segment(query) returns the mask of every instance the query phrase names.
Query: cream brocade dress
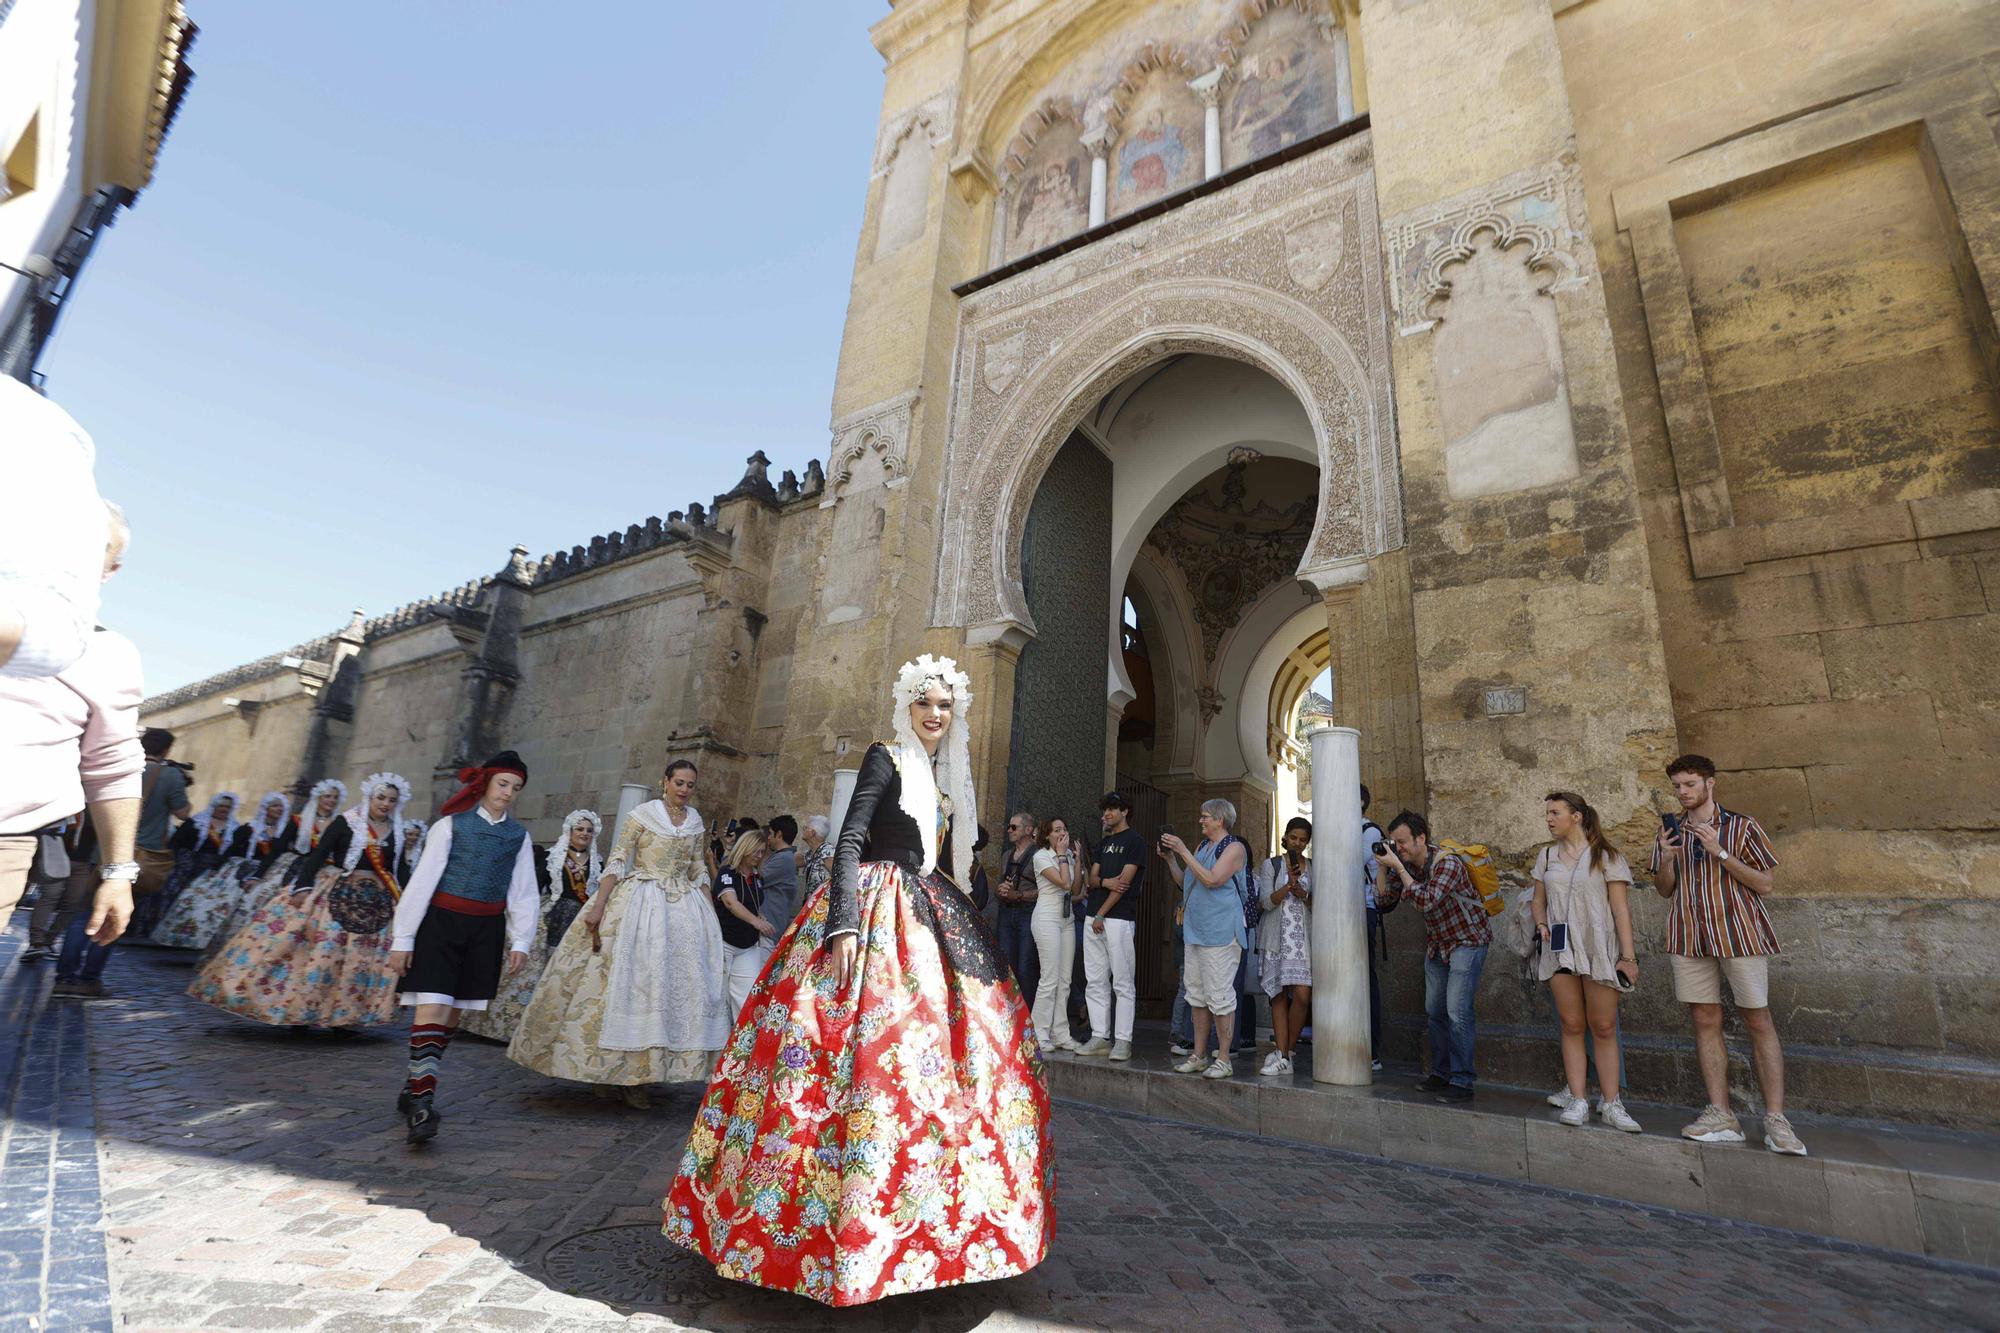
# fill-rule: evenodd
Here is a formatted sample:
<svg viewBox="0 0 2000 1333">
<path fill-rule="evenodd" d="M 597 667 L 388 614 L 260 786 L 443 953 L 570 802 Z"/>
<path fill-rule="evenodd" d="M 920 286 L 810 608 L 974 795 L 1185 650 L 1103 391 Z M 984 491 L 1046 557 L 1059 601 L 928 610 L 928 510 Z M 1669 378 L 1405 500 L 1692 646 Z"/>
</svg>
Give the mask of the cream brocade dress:
<svg viewBox="0 0 2000 1333">
<path fill-rule="evenodd" d="M 619 875 L 600 924 L 601 952 L 593 953 L 591 932 L 580 919 L 563 937 L 539 981 L 507 1052 L 513 1061 L 550 1076 L 589 1083 L 628 1086 L 706 1078 L 729 1035 L 732 1016 L 727 1006 L 727 972 L 718 923 L 708 895 L 705 823 L 691 806 L 680 828 L 672 825 L 662 801 L 640 806 L 628 819 L 603 871 Z"/>
</svg>

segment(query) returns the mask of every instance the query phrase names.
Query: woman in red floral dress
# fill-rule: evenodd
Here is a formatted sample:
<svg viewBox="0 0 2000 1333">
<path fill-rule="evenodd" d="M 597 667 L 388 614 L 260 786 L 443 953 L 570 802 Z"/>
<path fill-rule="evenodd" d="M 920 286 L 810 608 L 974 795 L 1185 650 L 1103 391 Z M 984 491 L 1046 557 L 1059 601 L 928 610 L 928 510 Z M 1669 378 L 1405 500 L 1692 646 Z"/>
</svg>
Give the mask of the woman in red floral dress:
<svg viewBox="0 0 2000 1333">
<path fill-rule="evenodd" d="M 1046 1081 L 1026 1004 L 983 921 L 957 885 L 968 882 L 971 838 L 951 839 L 953 813 L 974 811 L 967 726 L 970 681 L 951 660 L 926 656 L 904 666 L 896 684 L 896 741 L 871 745 L 862 763 L 828 883 L 809 898 L 753 987 L 703 1099 L 665 1205 L 665 1236 L 703 1255 L 725 1277 L 848 1307 L 895 1294 L 1021 1274 L 1042 1261 L 1054 1231 L 1054 1165 Z"/>
</svg>

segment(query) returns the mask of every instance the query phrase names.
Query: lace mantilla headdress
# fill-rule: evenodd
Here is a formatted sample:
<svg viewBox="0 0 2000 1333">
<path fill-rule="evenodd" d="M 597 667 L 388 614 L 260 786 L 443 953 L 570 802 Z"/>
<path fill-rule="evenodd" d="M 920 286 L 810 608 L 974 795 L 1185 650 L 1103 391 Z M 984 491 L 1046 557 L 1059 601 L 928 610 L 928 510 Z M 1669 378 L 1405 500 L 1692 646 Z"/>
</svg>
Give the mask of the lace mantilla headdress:
<svg viewBox="0 0 2000 1333">
<path fill-rule="evenodd" d="M 893 728 L 898 747 L 902 810 L 918 824 L 928 867 L 937 864 L 940 797 L 946 802 L 954 823 L 952 878 L 968 892 L 977 821 L 969 749 L 970 680 L 953 659 L 925 654 L 903 665 L 895 681 Z M 943 686 L 953 697 L 952 721 L 933 761 L 912 727 L 909 710 L 932 686 Z"/>
<path fill-rule="evenodd" d="M 404 841 L 408 847 L 407 862 L 413 868 L 421 854 L 429 833 L 424 821 L 414 818 L 404 822 L 403 833 Z"/>
<path fill-rule="evenodd" d="M 301 821 L 293 849 L 302 854 L 308 853 L 312 849 L 313 835 L 313 825 L 317 819 L 317 801 L 321 795 L 330 791 L 336 795 L 333 818 L 339 818 L 341 804 L 346 800 L 347 790 L 346 785 L 338 779 L 328 778 L 320 781 L 312 787 L 300 811 Z"/>
<path fill-rule="evenodd" d="M 359 861 L 368 840 L 368 808 L 376 792 L 385 786 L 394 788 L 399 794 L 395 809 L 391 816 L 392 830 L 390 842 L 392 869 L 396 858 L 400 857 L 403 844 L 405 823 L 403 813 L 412 798 L 413 788 L 406 778 L 392 772 L 379 772 L 369 776 L 362 783 L 359 803 L 345 814 L 354 835 L 344 859 L 344 869 L 352 870 Z"/>
<path fill-rule="evenodd" d="M 197 827 L 197 845 L 208 838 L 215 826 L 216 808 L 222 801 L 227 800 L 231 803 L 230 812 L 220 831 L 220 842 L 225 849 L 241 822 L 237 816 L 241 804 L 239 795 L 232 791 L 220 791 L 213 796 L 205 809 L 194 816 L 192 821 Z"/>
<path fill-rule="evenodd" d="M 271 841 L 282 831 L 290 812 L 290 798 L 278 791 L 268 791 L 257 802 L 252 838 L 259 841 Z M 273 801 L 279 802 L 281 808 L 275 818 L 268 817 L 265 812 Z"/>
<path fill-rule="evenodd" d="M 594 810 L 575 809 L 566 816 L 557 839 L 549 847 L 545 862 L 551 881 L 551 895 L 559 896 L 562 891 L 564 862 L 569 849 L 571 834 L 577 825 L 587 821 L 592 827 L 592 836 L 588 851 L 588 884 L 593 890 L 602 872 L 602 864 L 597 841 L 603 830 L 602 819 Z"/>
</svg>

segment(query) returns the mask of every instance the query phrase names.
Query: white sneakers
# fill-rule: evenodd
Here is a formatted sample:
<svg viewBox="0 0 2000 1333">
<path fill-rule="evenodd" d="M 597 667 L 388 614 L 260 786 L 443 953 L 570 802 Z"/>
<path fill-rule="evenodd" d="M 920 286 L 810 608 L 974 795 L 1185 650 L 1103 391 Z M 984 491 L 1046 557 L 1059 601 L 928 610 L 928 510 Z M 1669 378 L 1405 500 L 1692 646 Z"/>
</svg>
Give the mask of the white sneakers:
<svg viewBox="0 0 2000 1333">
<path fill-rule="evenodd" d="M 1617 1130 L 1627 1133 L 1642 1133 L 1642 1126 L 1623 1108 L 1622 1099 L 1602 1104 L 1599 1111 L 1600 1118 L 1604 1123 Z"/>
<path fill-rule="evenodd" d="M 1267 1057 L 1260 1071 L 1261 1076 L 1269 1077 L 1292 1073 L 1292 1060 L 1281 1051 L 1273 1050 Z"/>
<path fill-rule="evenodd" d="M 1227 1055 L 1218 1053 L 1202 1072 L 1202 1077 L 1213 1080 L 1223 1080 L 1234 1076 L 1233 1064 Z"/>
<path fill-rule="evenodd" d="M 1191 1057 L 1174 1066 L 1175 1072 L 1186 1074 L 1198 1074 L 1206 1067 L 1208 1061 L 1205 1057 Z"/>
<path fill-rule="evenodd" d="M 1130 1041 L 1118 1040 L 1113 1042 L 1109 1054 L 1109 1059 L 1113 1061 L 1128 1061 L 1131 1057 Z"/>
<path fill-rule="evenodd" d="M 1102 1037 L 1093 1036 L 1088 1042 L 1078 1049 L 1077 1054 L 1085 1056 L 1100 1056 L 1107 1055 L 1112 1048 L 1110 1042 Z"/>
<path fill-rule="evenodd" d="M 1560 1124 L 1578 1128 L 1588 1122 L 1592 1109 L 1589 1097 L 1579 1098 L 1572 1095 L 1565 1086 L 1546 1097 L 1548 1104 L 1561 1108 L 1562 1113 L 1558 1118 Z M 1642 1128 L 1623 1106 L 1622 1100 L 1604 1101 L 1600 1099 L 1597 1109 L 1601 1120 L 1610 1127 L 1628 1133 L 1640 1133 Z"/>
</svg>

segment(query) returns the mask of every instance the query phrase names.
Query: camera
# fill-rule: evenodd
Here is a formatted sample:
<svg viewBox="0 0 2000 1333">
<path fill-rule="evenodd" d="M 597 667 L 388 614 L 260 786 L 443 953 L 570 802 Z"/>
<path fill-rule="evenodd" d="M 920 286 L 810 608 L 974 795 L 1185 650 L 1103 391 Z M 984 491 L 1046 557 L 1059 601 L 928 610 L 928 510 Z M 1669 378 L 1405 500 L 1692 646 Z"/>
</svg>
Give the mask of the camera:
<svg viewBox="0 0 2000 1333">
<path fill-rule="evenodd" d="M 1390 850 L 1389 845 L 1384 841 L 1378 840 L 1371 843 L 1371 851 L 1373 855 L 1380 857 L 1387 856 Z"/>
</svg>

